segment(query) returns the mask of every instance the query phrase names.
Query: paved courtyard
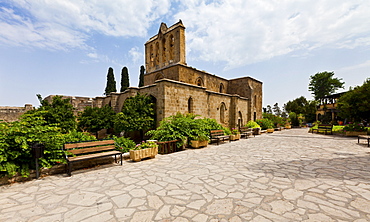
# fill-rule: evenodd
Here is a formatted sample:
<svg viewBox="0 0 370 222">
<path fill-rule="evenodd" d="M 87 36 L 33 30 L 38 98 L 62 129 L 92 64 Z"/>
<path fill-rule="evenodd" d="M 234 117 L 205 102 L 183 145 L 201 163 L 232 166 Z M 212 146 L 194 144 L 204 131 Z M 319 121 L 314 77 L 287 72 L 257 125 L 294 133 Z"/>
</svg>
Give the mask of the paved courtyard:
<svg viewBox="0 0 370 222">
<path fill-rule="evenodd" d="M 68 177 L 64 174 L 46 177 L 42 179 L 0 187 L 0 221 L 167 221 L 335 221 L 370 221 L 370 149 L 364 144 L 358 146 L 356 138 L 320 135 L 307 133 L 307 129 L 292 129 L 248 139 L 195 150 L 189 150 L 167 155 L 158 155 L 157 158 L 135 163 L 126 160 L 122 165 L 112 165 L 86 170 L 72 171 L 72 177 Z"/>
</svg>

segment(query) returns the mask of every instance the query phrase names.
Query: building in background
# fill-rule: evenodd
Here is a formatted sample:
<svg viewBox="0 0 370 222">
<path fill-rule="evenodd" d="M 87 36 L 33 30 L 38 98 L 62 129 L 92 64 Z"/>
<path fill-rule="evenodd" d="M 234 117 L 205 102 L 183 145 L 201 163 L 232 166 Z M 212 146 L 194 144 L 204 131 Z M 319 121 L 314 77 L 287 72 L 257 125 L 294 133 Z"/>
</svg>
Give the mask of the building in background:
<svg viewBox="0 0 370 222">
<path fill-rule="evenodd" d="M 146 73 L 144 76 L 144 86 L 139 88 L 135 87 L 131 87 L 122 93 L 112 93 L 108 96 L 102 97 L 96 97 L 94 100 L 94 106 L 101 107 L 105 105 L 111 106 L 116 112 L 120 112 L 126 99 L 139 93 L 151 96 L 155 106 L 157 122 L 178 112 L 183 113 L 188 112 L 215 119 L 224 126 L 231 128 L 246 124 L 247 121 L 262 118 L 262 82 L 250 77 L 244 77 L 230 80 L 202 71 L 196 69 L 187 65 L 186 61 L 185 38 L 185 28 L 181 20 L 169 28 L 165 23 L 161 23 L 158 34 L 149 39 L 145 44 L 145 59 Z"/>
</svg>

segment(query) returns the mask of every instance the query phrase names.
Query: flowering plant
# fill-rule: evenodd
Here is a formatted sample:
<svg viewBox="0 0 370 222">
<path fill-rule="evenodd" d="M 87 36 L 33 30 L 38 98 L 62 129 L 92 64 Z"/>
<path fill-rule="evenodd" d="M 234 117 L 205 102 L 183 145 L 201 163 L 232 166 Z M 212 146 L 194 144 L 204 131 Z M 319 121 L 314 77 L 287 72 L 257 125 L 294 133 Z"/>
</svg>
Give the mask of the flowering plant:
<svg viewBox="0 0 370 222">
<path fill-rule="evenodd" d="M 235 135 L 240 134 L 239 130 L 235 128 L 232 128 L 232 134 Z"/>
<path fill-rule="evenodd" d="M 158 143 L 157 145 L 154 141 L 149 141 L 145 142 L 143 140 L 141 144 L 137 144 L 134 149 L 135 150 L 139 150 L 143 149 L 150 148 L 158 147 Z"/>
<path fill-rule="evenodd" d="M 358 123 L 351 123 L 347 125 L 343 128 L 343 130 L 344 132 L 349 131 L 364 132 L 366 132 L 367 131 L 366 126 L 365 128 L 362 124 Z"/>
</svg>

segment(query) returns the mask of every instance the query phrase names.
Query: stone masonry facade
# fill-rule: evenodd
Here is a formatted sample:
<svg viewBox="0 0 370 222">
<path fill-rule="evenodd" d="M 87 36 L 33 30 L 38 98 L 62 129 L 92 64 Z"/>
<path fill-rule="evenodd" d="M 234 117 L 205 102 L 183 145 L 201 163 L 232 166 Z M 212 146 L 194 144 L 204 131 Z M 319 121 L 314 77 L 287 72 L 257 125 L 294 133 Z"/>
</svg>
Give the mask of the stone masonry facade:
<svg viewBox="0 0 370 222">
<path fill-rule="evenodd" d="M 97 107 L 101 107 L 105 105 L 111 106 L 116 112 L 120 112 L 126 99 L 139 93 L 150 95 L 155 105 L 157 125 L 163 119 L 177 113 L 193 113 L 204 117 L 216 119 L 220 123 L 226 127 L 232 128 L 246 124 L 248 120 L 253 120 L 262 118 L 262 82 L 250 77 L 245 77 L 229 80 L 188 66 L 186 62 L 185 27 L 181 20 L 169 28 L 165 23 L 161 23 L 158 34 L 149 39 L 145 44 L 145 59 L 146 73 L 144 76 L 144 86 L 139 88 L 135 87 L 129 87 L 125 92 L 119 93 L 112 93 L 107 96 L 94 98 L 73 96 L 62 96 L 63 99 L 69 98 L 75 110 L 75 114 L 84 110 L 86 106 Z M 0 117 L 6 121 L 14 121 L 30 107 L 26 105 L 26 108 L 18 107 L 15 109 L 7 107 L 2 107 Z M 50 102 L 55 94 L 44 98 Z"/>
<path fill-rule="evenodd" d="M 139 93 L 151 96 L 156 107 L 156 118 L 158 122 L 165 118 L 175 114 L 178 112 L 183 113 L 189 112 L 209 118 L 213 118 L 225 126 L 231 128 L 246 124 L 247 121 L 262 118 L 262 82 L 250 77 L 244 77 L 230 80 L 187 66 L 186 62 L 185 39 L 185 27 L 181 21 L 168 28 L 166 24 L 162 23 L 159 30 L 158 34 L 149 39 L 145 44 L 145 57 L 146 73 L 144 76 L 144 86 L 139 88 L 135 87 L 128 88 L 125 92 L 119 93 L 111 93 L 109 96 L 93 98 L 93 106 L 100 107 L 107 105 L 112 106 L 116 112 L 120 112 L 126 99 Z"/>
<path fill-rule="evenodd" d="M 33 106 L 30 104 L 25 104 L 25 106 L 23 107 L 19 107 L 1 106 L 0 109 L 0 121 L 11 122 L 17 121 L 21 115 L 28 111 L 33 109 Z"/>
</svg>

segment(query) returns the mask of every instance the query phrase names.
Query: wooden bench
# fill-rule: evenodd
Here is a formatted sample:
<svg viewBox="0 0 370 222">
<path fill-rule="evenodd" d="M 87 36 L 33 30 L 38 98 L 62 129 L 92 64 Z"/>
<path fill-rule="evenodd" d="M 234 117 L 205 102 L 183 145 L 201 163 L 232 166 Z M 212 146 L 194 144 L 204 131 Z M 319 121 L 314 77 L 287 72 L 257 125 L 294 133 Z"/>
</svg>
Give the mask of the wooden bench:
<svg viewBox="0 0 370 222">
<path fill-rule="evenodd" d="M 253 134 L 253 130 L 252 128 L 244 127 L 239 127 L 239 129 L 241 137 L 242 138 L 243 136 L 247 139 L 249 136 Z"/>
<path fill-rule="evenodd" d="M 65 153 L 67 164 L 68 169 L 67 170 L 68 175 L 71 176 L 72 167 L 72 163 L 98 158 L 111 156 L 115 155 L 115 162 L 117 162 L 116 156 L 119 155 L 121 156 L 121 166 L 122 164 L 122 152 L 115 150 L 115 144 L 114 140 L 100 140 L 98 141 L 81 142 L 75 143 L 70 143 L 64 144 L 63 149 Z"/>
<path fill-rule="evenodd" d="M 312 129 L 311 127 L 311 132 L 314 133 L 314 131 L 317 131 L 318 134 L 321 130 L 322 132 L 323 130 L 324 134 L 327 134 L 327 132 L 331 132 L 329 133 L 332 134 L 333 125 L 329 124 L 319 124 L 317 129 Z"/>
<path fill-rule="evenodd" d="M 211 130 L 210 133 L 210 138 L 212 143 L 212 140 L 216 140 L 217 141 L 217 145 L 219 145 L 219 143 L 222 139 L 222 141 L 227 140 L 229 140 L 230 143 L 230 137 L 229 135 L 225 135 L 224 130 Z"/>
<path fill-rule="evenodd" d="M 366 139 L 368 144 L 368 147 L 370 147 L 370 135 L 358 135 L 358 144 L 360 141 L 360 139 Z"/>
</svg>

